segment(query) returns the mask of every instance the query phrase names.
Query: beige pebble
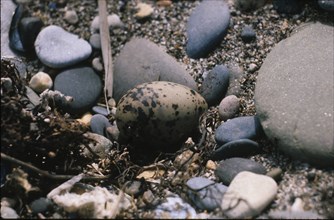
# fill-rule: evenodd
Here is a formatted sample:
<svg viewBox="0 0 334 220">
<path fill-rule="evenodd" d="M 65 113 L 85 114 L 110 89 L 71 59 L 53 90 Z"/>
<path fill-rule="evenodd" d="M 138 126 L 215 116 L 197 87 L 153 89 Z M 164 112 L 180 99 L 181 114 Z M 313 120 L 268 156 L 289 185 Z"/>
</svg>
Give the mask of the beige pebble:
<svg viewBox="0 0 334 220">
<path fill-rule="evenodd" d="M 52 88 L 53 82 L 50 76 L 46 73 L 42 72 L 38 72 L 38 73 L 34 75 L 31 79 L 29 83 L 29 87 L 35 91 L 37 93 L 42 93 L 44 90 Z"/>
<path fill-rule="evenodd" d="M 99 57 L 95 57 L 92 61 L 92 66 L 96 71 L 101 72 L 103 71 L 103 66 L 101 61 Z"/>
<path fill-rule="evenodd" d="M 157 3 L 158 6 L 162 6 L 166 7 L 171 5 L 172 3 L 172 1 L 170 0 L 159 0 Z"/>
<path fill-rule="evenodd" d="M 70 24 L 76 24 L 79 20 L 78 16 L 76 12 L 77 11 L 71 10 L 69 10 L 65 12 L 64 19 L 66 21 Z"/>
<path fill-rule="evenodd" d="M 138 5 L 136 7 L 138 11 L 135 15 L 135 17 L 140 18 L 144 18 L 150 16 L 153 12 L 154 10 L 152 6 L 148 4 L 144 3 L 138 3 Z"/>
<path fill-rule="evenodd" d="M 216 170 L 217 166 L 215 162 L 211 160 L 208 160 L 206 164 L 206 168 L 212 170 Z"/>
<path fill-rule="evenodd" d="M 88 113 L 84 114 L 81 118 L 77 119 L 76 120 L 82 124 L 89 126 L 90 125 L 90 121 L 92 117 L 92 114 Z"/>
</svg>

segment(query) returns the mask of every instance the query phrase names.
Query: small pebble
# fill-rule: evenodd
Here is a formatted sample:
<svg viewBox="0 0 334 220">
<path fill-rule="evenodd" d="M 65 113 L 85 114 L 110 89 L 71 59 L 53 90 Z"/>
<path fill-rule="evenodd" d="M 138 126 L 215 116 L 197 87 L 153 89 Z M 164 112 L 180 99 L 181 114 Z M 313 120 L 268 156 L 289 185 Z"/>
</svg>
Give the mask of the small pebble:
<svg viewBox="0 0 334 220">
<path fill-rule="evenodd" d="M 210 160 L 208 160 L 206 164 L 206 168 L 211 170 L 215 170 L 217 167 L 216 163 L 214 161 Z"/>
<path fill-rule="evenodd" d="M 86 113 L 80 118 L 76 120 L 83 124 L 88 126 L 89 124 L 90 126 L 91 117 L 92 119 L 92 114 L 88 113 Z"/>
<path fill-rule="evenodd" d="M 140 193 L 141 183 L 140 181 L 128 181 L 125 185 L 124 192 L 132 196 L 136 196 Z"/>
<path fill-rule="evenodd" d="M 31 79 L 29 83 L 29 87 L 34 90 L 34 91 L 38 93 L 42 93 L 43 91 L 47 89 L 51 89 L 53 82 L 50 76 L 46 73 L 42 72 L 38 72 L 38 73 L 34 75 Z"/>
<path fill-rule="evenodd" d="M 107 138 L 101 135 L 95 133 L 87 132 L 84 135 L 84 137 L 94 141 L 91 143 L 89 143 L 90 150 L 87 149 L 84 145 L 82 146 L 83 150 L 82 154 L 87 157 L 91 159 L 95 156 L 89 151 L 92 150 L 94 154 L 103 159 L 107 157 L 109 152 L 113 145 L 111 141 Z"/>
<path fill-rule="evenodd" d="M 150 4 L 142 3 L 138 3 L 136 7 L 138 11 L 135 15 L 136 18 L 140 19 L 145 18 L 149 16 L 153 13 L 154 9 L 153 8 Z"/>
<path fill-rule="evenodd" d="M 252 62 L 249 66 L 249 70 L 248 68 L 249 72 L 253 73 L 251 72 L 253 72 L 257 69 L 257 65 L 253 63 Z"/>
<path fill-rule="evenodd" d="M 98 72 L 102 72 L 103 70 L 103 65 L 100 58 L 99 57 L 95 57 L 92 61 L 92 66 L 94 69 L 95 70 Z"/>
<path fill-rule="evenodd" d="M 271 177 L 277 182 L 281 180 L 282 178 L 282 174 L 283 172 L 281 168 L 275 168 L 271 169 L 268 173 L 267 171 L 266 175 Z"/>
<path fill-rule="evenodd" d="M 247 43 L 251 43 L 250 42 L 256 39 L 256 34 L 254 30 L 250 25 L 245 25 L 247 26 L 244 26 L 241 33 L 241 37 L 243 41 L 243 42 Z"/>
<path fill-rule="evenodd" d="M 99 114 L 96 114 L 92 116 L 90 123 L 91 131 L 94 133 L 104 136 L 106 135 L 105 130 L 107 127 L 111 126 L 111 125 L 108 119 L 103 115 Z"/>
<path fill-rule="evenodd" d="M 123 27 L 124 25 L 122 21 L 120 19 L 118 15 L 114 14 L 107 16 L 107 20 L 109 28 L 116 28 Z M 100 25 L 99 20 L 99 16 L 95 16 L 91 24 L 91 30 L 94 34 L 95 33 L 99 32 Z"/>
<path fill-rule="evenodd" d="M 69 10 L 65 12 L 64 19 L 66 21 L 70 24 L 76 24 L 79 20 L 78 16 L 76 12 L 77 11 L 71 10 Z"/>
<path fill-rule="evenodd" d="M 93 48 L 98 50 L 101 49 L 101 42 L 100 35 L 99 33 L 95 33 L 91 35 L 89 41 L 89 42 Z"/>
<path fill-rule="evenodd" d="M 117 142 L 120 132 L 121 131 L 119 131 L 117 126 L 115 125 L 113 125 L 106 128 L 107 135 L 106 133 L 106 135 L 109 139 L 114 140 L 116 140 Z"/>
<path fill-rule="evenodd" d="M 234 95 L 228 95 L 230 96 L 226 96 L 220 103 L 218 107 L 218 110 L 220 118 L 224 121 L 225 121 L 234 117 L 239 111 L 240 104 L 239 99 Z"/>
</svg>

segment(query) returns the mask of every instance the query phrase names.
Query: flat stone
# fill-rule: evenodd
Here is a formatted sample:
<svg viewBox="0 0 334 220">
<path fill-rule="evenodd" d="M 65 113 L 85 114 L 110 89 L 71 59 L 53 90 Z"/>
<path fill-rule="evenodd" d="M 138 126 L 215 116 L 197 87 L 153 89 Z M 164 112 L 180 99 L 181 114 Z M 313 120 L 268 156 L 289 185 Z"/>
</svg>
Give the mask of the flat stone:
<svg viewBox="0 0 334 220">
<path fill-rule="evenodd" d="M 229 71 L 226 66 L 222 65 L 218 65 L 211 70 L 204 79 L 202 84 L 201 91 L 201 95 L 204 97 L 208 104 L 210 106 L 214 105 L 220 102 L 225 95 L 227 91 L 229 83 Z"/>
<path fill-rule="evenodd" d="M 121 97 L 129 90 L 142 83 L 156 81 L 168 81 L 178 83 L 188 87 L 197 91 L 197 85 L 191 75 L 186 71 L 184 66 L 177 62 L 174 58 L 169 55 L 160 47 L 147 39 L 139 38 L 134 38 L 125 44 L 119 55 L 115 60 L 114 67 L 114 99 L 118 102 Z"/>
<path fill-rule="evenodd" d="M 228 4 L 224 1 L 219 1 L 205 0 L 200 3 L 192 12 L 188 21 L 186 30 L 188 39 L 186 47 L 186 52 L 190 58 L 194 58 L 195 59 L 207 56 L 211 52 L 220 44 L 227 32 L 229 26 L 230 20 L 230 14 Z"/>
<path fill-rule="evenodd" d="M 274 199 L 278 191 L 278 187 L 275 181 L 271 178 L 267 176 L 253 173 L 251 172 L 245 171 L 239 173 L 234 179 L 231 183 L 228 189 L 223 198 L 221 207 L 223 212 L 227 217 L 235 219 L 246 218 L 252 218 L 261 213 Z"/>
<path fill-rule="evenodd" d="M 257 112 L 265 133 L 278 147 L 291 156 L 296 159 L 302 160 L 320 166 L 333 166 L 334 156 L 334 115 L 333 111 L 334 107 L 334 89 L 333 85 L 334 59 L 334 28 L 320 23 L 313 23 L 297 30 L 293 35 L 277 44 L 267 56 L 260 68 L 255 90 L 255 104 Z M 316 37 L 317 41 L 313 41 Z"/>
<path fill-rule="evenodd" d="M 216 170 L 215 169 L 215 174 L 223 183 L 224 184 L 228 186 L 238 173 L 242 172 L 243 171 L 248 171 L 259 174 L 266 174 L 266 170 L 265 167 L 258 163 L 249 159 L 234 157 L 220 162 Z"/>
<path fill-rule="evenodd" d="M 204 177 L 195 177 L 190 179 L 189 179 L 186 184 L 190 189 L 188 192 L 188 194 L 191 200 L 196 206 L 198 208 L 203 210 L 207 210 L 211 211 L 219 207 L 220 207 L 221 202 L 222 198 L 228 187 L 223 185 L 224 184 L 217 183 Z"/>
<path fill-rule="evenodd" d="M 108 116 L 108 113 L 107 108 L 100 106 L 94 106 L 92 109 L 93 112 L 97 114 L 100 114 L 104 116 Z"/>
<path fill-rule="evenodd" d="M 246 157 L 260 152 L 259 144 L 257 142 L 247 139 L 241 139 L 233 141 L 232 141 L 225 144 L 221 146 L 216 150 L 212 153 L 211 158 L 213 160 L 219 161 L 227 158 L 236 157 Z"/>
<path fill-rule="evenodd" d="M 74 101 L 64 108 L 70 113 L 75 114 L 82 114 L 90 110 L 92 106 L 94 106 L 100 96 L 102 89 L 102 83 L 100 77 L 96 74 L 92 68 L 88 67 L 79 67 L 77 68 L 69 69 L 62 72 L 57 75 L 54 81 L 54 90 L 57 90 L 64 94 L 64 95 L 73 97 Z"/>
<path fill-rule="evenodd" d="M 35 42 L 35 50 L 38 57 L 42 63 L 50 67 L 55 68 L 63 68 L 71 66 L 87 59 L 91 55 L 92 49 L 89 43 L 83 39 L 80 39 L 78 36 L 66 31 L 62 28 L 54 25 L 50 25 L 42 30 L 38 35 Z"/>
<path fill-rule="evenodd" d="M 262 128 L 259 119 L 255 116 L 243 116 L 241 117 L 235 118 L 228 120 L 222 124 L 216 129 L 215 136 L 216 143 L 219 145 L 222 145 L 231 141 L 239 140 L 240 139 L 254 139 L 262 135 Z"/>
</svg>

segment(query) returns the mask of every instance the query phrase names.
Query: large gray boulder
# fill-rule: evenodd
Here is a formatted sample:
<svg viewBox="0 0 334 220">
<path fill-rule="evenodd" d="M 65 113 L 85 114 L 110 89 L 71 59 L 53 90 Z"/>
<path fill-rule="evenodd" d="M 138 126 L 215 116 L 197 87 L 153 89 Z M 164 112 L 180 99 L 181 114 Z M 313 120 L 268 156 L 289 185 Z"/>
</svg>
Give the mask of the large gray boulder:
<svg viewBox="0 0 334 220">
<path fill-rule="evenodd" d="M 9 34 L 10 26 L 12 19 L 13 14 L 15 11 L 16 6 L 14 2 L 10 0 L 5 0 L 7 1 L 1 1 L 1 57 L 6 56 L 17 56 L 11 49 L 9 46 Z"/>
<path fill-rule="evenodd" d="M 259 72 L 255 92 L 255 104 L 258 116 L 263 127 L 265 134 L 285 152 L 294 158 L 308 162 L 315 165 L 324 166 L 334 166 L 334 124 L 333 116 L 334 103 L 334 82 L 333 78 L 334 68 L 334 27 L 318 23 L 313 23 L 300 28 L 290 37 L 278 43 L 272 50 L 265 60 Z"/>
<path fill-rule="evenodd" d="M 142 38 L 133 38 L 123 47 L 119 55 L 115 60 L 114 67 L 114 86 L 113 90 L 114 94 L 114 99 L 118 102 L 121 97 L 129 90 L 132 89 L 138 85 L 143 83 L 155 81 L 167 81 L 177 83 L 188 87 L 197 91 L 197 85 L 191 75 L 186 71 L 185 66 L 177 62 L 175 58 L 166 53 L 162 48 L 149 40 Z"/>
</svg>

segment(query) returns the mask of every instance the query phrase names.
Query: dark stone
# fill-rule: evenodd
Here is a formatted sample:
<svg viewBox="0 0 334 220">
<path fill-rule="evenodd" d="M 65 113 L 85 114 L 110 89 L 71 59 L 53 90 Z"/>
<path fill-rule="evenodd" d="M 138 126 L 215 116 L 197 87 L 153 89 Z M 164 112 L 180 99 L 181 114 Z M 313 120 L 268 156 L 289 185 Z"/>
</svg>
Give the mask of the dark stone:
<svg viewBox="0 0 334 220">
<path fill-rule="evenodd" d="M 259 120 L 256 116 L 244 116 L 242 117 L 234 118 L 227 121 L 221 125 L 216 129 L 215 138 L 216 141 L 218 145 L 222 145 L 229 142 L 241 139 L 254 139 L 262 135 L 263 131 Z"/>
<path fill-rule="evenodd" d="M 266 174 L 266 168 L 260 164 L 256 162 L 249 159 L 234 157 L 220 162 L 216 170 L 215 169 L 215 174 L 223 183 L 224 184 L 228 186 L 236 175 L 241 172 L 243 171 L 247 171 L 252 172 L 258 174 Z"/>
<path fill-rule="evenodd" d="M 273 5 L 275 9 L 276 9 L 278 13 L 287 14 L 297 14 L 301 12 L 303 8 L 304 2 L 303 4 L 303 0 L 273 0 Z"/>
<path fill-rule="evenodd" d="M 62 72 L 57 75 L 54 81 L 54 89 L 59 91 L 65 95 L 73 97 L 73 102 L 69 104 L 69 106 L 64 109 L 72 114 L 76 114 L 80 115 L 90 110 L 92 106 L 96 104 L 97 101 L 100 96 L 102 89 L 102 85 L 100 77 L 96 74 L 92 68 L 88 67 L 79 67 L 77 68 L 69 69 Z"/>
<path fill-rule="evenodd" d="M 249 43 L 254 40 L 256 39 L 256 34 L 254 30 L 251 26 L 247 25 L 245 26 L 244 26 L 241 33 L 241 37 L 243 41 L 243 42 L 248 43 Z"/>
<path fill-rule="evenodd" d="M 17 52 L 22 54 L 23 53 L 25 52 L 20 36 L 18 27 L 19 25 L 19 23 L 23 15 L 24 11 L 24 7 L 20 4 L 16 7 L 15 11 L 14 15 L 13 15 L 10 27 L 9 36 L 9 42 L 10 48 Z"/>
<path fill-rule="evenodd" d="M 223 99 L 226 94 L 228 88 L 229 82 L 229 72 L 228 68 L 223 65 L 219 65 L 211 70 L 203 81 L 201 91 L 201 95 L 204 97 L 208 104 L 208 106 L 212 106 L 217 104 Z"/>
<path fill-rule="evenodd" d="M 228 4 L 224 1 L 219 1 L 205 0 L 198 5 L 191 14 L 189 20 L 187 24 L 187 31 L 188 41 L 186 47 L 186 51 L 189 57 L 195 59 L 207 56 L 211 52 L 220 44 L 227 32 L 229 26 L 230 20 L 230 14 Z"/>
<path fill-rule="evenodd" d="M 24 48 L 27 52 L 34 52 L 34 43 L 35 41 L 37 36 L 44 25 L 44 24 L 40 18 L 34 17 L 26 17 L 21 20 L 19 24 L 19 30 L 20 38 Z"/>
<path fill-rule="evenodd" d="M 212 153 L 211 158 L 213 160 L 219 161 L 225 159 L 233 157 L 246 157 L 260 152 L 259 144 L 257 142 L 247 139 L 241 139 L 233 141 L 232 141 L 225 144 L 221 146 L 216 150 Z"/>
<path fill-rule="evenodd" d="M 334 1 L 332 0 L 318 0 L 318 4 L 322 9 L 333 12 L 334 10 Z"/>
</svg>

